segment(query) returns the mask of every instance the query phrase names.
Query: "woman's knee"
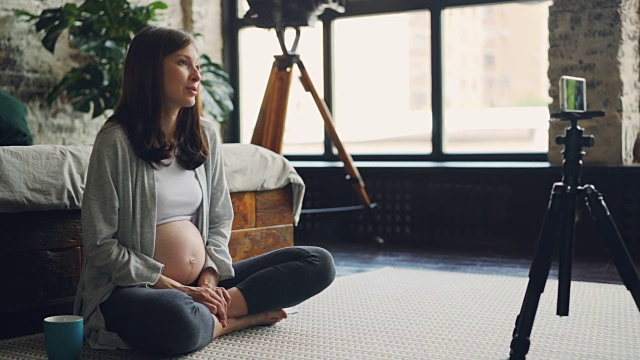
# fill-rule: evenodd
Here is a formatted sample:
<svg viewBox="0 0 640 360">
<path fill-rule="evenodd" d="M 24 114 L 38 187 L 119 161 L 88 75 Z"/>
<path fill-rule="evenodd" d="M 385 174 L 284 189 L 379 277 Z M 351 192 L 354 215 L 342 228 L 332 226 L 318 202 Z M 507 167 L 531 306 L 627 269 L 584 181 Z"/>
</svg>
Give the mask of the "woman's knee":
<svg viewBox="0 0 640 360">
<path fill-rule="evenodd" d="M 183 302 L 167 307 L 167 315 L 162 326 L 158 330 L 159 344 L 164 348 L 162 353 L 174 356 L 190 353 L 198 350 L 210 343 L 213 337 L 214 323 L 213 317 L 209 310 L 203 305 L 193 301 L 188 295 L 182 294 L 188 298 Z"/>
<path fill-rule="evenodd" d="M 201 349 L 211 341 L 213 334 L 214 321 L 212 315 L 204 305 L 194 302 L 190 296 L 175 290 L 162 290 L 152 289 L 146 296 L 133 297 L 127 305 L 128 311 L 126 324 L 114 324 L 107 321 L 107 329 L 115 332 L 132 347 L 157 354 L 173 356 L 189 353 Z M 114 329 L 110 329 L 112 324 Z"/>
<path fill-rule="evenodd" d="M 308 275 L 318 287 L 325 288 L 331 284 L 335 278 L 336 271 L 335 268 L 334 260 L 330 252 L 323 248 L 319 247 L 310 247 L 304 246 L 303 249 L 309 252 L 308 263 L 311 264 Z"/>
</svg>

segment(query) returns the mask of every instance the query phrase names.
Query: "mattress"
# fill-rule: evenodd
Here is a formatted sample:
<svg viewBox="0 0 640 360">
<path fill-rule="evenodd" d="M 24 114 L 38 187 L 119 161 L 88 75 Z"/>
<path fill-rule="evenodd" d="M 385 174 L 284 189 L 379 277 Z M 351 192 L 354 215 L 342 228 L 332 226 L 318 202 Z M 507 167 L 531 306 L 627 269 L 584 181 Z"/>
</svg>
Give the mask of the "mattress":
<svg viewBox="0 0 640 360">
<path fill-rule="evenodd" d="M 81 208 L 86 172 L 93 145 L 34 145 L 32 146 L 20 146 L 0 147 L 0 213 L 11 213 L 15 212 L 77 209 Z M 222 144 L 225 174 L 230 192 L 259 191 L 278 189 L 292 184 L 294 219 L 298 221 L 305 189 L 304 182 L 286 158 L 267 149 L 255 145 L 245 144 Z"/>
</svg>

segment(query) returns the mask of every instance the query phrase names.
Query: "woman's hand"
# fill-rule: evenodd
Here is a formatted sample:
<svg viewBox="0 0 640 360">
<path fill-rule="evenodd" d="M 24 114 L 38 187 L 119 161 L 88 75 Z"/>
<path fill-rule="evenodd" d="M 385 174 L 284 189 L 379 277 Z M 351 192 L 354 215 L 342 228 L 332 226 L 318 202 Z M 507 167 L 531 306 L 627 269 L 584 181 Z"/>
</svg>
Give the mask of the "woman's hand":
<svg viewBox="0 0 640 360">
<path fill-rule="evenodd" d="M 206 269 L 202 273 L 197 287 L 183 285 L 176 281 L 168 277 L 161 275 L 156 283 L 152 285 L 153 288 L 166 289 L 176 289 L 192 297 L 193 300 L 206 306 L 210 311 L 214 315 L 219 319 L 224 328 L 227 326 L 227 310 L 231 299 L 229 294 L 226 289 L 217 286 L 217 282 L 218 278 L 217 274 L 210 269 Z"/>
<path fill-rule="evenodd" d="M 220 287 L 210 288 L 197 286 L 197 287 L 185 286 L 182 291 L 191 296 L 193 300 L 206 306 L 220 321 L 224 328 L 227 326 L 227 313 L 230 297 L 226 289 Z"/>
<path fill-rule="evenodd" d="M 198 288 L 208 289 L 212 290 L 219 301 L 224 304 L 224 311 L 221 313 L 215 313 L 223 326 L 226 327 L 227 323 L 227 318 L 226 313 L 228 308 L 230 304 L 231 298 L 229 294 L 225 288 L 217 286 L 219 279 L 219 275 L 211 268 L 205 268 L 201 273 L 198 282 Z"/>
<path fill-rule="evenodd" d="M 214 269 L 210 268 L 204 268 L 200 274 L 198 282 L 198 287 L 205 287 L 213 289 L 215 286 L 216 288 L 219 281 L 219 275 Z"/>
</svg>

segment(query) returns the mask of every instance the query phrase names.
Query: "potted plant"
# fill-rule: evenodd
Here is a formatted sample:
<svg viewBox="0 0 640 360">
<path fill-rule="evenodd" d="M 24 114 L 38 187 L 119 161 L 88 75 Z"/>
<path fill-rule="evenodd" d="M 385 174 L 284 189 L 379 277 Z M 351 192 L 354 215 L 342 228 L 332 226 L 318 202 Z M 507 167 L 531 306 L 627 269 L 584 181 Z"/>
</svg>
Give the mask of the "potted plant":
<svg viewBox="0 0 640 360">
<path fill-rule="evenodd" d="M 35 23 L 36 32 L 44 32 L 42 43 L 47 50 L 53 53 L 58 38 L 67 30 L 71 45 L 83 52 L 87 57 L 86 63 L 79 67 L 71 69 L 53 88 L 45 100 L 50 104 L 60 97 L 68 100 L 75 110 L 87 113 L 91 112 L 93 118 L 100 116 L 107 110 L 114 109 L 120 96 L 120 80 L 127 49 L 134 35 L 145 27 L 155 24 L 157 11 L 168 9 L 167 5 L 160 0 L 145 6 L 135 6 L 130 4 L 128 0 L 86 0 L 80 6 L 70 2 L 58 8 L 44 9 L 39 16 L 22 10 L 14 10 L 15 14 Z M 214 120 L 222 125 L 233 109 L 232 98 L 234 94 L 228 75 L 219 64 L 212 61 L 209 56 L 202 54 L 200 60 L 202 95 L 204 111 Z"/>
</svg>

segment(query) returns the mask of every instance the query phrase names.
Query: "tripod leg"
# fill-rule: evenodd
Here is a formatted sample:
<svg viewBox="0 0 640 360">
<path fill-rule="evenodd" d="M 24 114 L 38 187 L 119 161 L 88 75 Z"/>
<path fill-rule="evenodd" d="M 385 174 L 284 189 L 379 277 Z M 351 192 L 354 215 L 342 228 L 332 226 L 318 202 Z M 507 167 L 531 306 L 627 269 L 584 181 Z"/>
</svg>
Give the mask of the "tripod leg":
<svg viewBox="0 0 640 360">
<path fill-rule="evenodd" d="M 310 92 L 320 112 L 324 122 L 325 128 L 327 132 L 338 152 L 339 157 L 343 163 L 350 180 L 353 181 L 353 186 L 362 202 L 366 207 L 371 207 L 372 203 L 365 189 L 365 185 L 351 157 L 346 151 L 342 143 L 339 138 L 333 122 L 332 117 L 324 100 L 320 97 L 315 88 L 308 73 L 305 68 L 301 60 L 298 59 L 297 63 L 301 73 L 300 79 L 305 91 Z"/>
<path fill-rule="evenodd" d="M 569 311 L 571 282 L 572 262 L 573 254 L 574 250 L 575 226 L 576 202 L 578 187 L 569 185 L 565 188 L 567 192 L 567 208 L 563 214 L 562 222 L 564 221 L 561 234 L 560 233 L 559 252 L 558 279 L 558 286 L 557 309 L 556 314 L 560 316 L 568 316 Z"/>
<path fill-rule="evenodd" d="M 286 116 L 292 76 L 292 68 L 293 60 L 285 56 L 277 56 L 273 64 L 254 131 L 251 142 L 252 144 L 259 145 L 280 154 L 282 153 L 282 149 Z"/>
<path fill-rule="evenodd" d="M 263 144 L 267 135 L 266 132 L 268 130 L 265 123 L 265 115 L 268 111 L 268 109 L 272 100 L 273 88 L 275 83 L 275 79 L 277 70 L 275 63 L 274 63 L 271 69 L 267 84 L 265 91 L 256 123 L 252 137 L 251 144 Z"/>
<path fill-rule="evenodd" d="M 591 185 L 585 185 L 585 191 L 587 204 L 594 218 L 596 224 L 601 234 L 605 239 L 607 245 L 623 282 L 626 287 L 630 292 L 639 310 L 640 310 L 640 279 L 625 244 L 609 211 L 602 195 Z"/>
<path fill-rule="evenodd" d="M 529 349 L 530 343 L 529 339 L 540 299 L 545 287 L 549 274 L 555 242 L 559 239 L 564 232 L 562 228 L 565 224 L 561 220 L 568 209 L 568 194 L 565 190 L 566 186 L 562 183 L 556 183 L 553 187 L 541 230 L 535 255 L 529 273 L 529 281 L 522 306 L 516 322 L 510 347 L 510 360 L 524 359 Z"/>
</svg>

